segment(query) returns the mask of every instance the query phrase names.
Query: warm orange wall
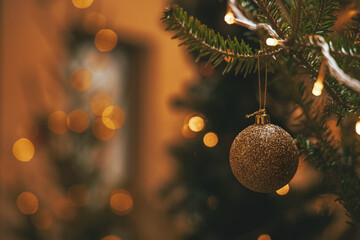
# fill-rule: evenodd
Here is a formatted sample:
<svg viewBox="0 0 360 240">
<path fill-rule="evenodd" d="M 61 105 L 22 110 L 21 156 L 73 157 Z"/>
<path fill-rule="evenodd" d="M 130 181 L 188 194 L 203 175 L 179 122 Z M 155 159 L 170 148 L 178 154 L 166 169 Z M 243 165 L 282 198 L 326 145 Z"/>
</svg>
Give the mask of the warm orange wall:
<svg viewBox="0 0 360 240">
<path fill-rule="evenodd" d="M 176 94 L 180 93 L 185 82 L 195 78 L 194 70 L 188 56 L 183 49 L 177 47 L 178 41 L 170 41 L 170 34 L 164 31 L 159 19 L 167 1 L 161 0 L 148 1 L 144 0 L 95 0 L 93 5 L 89 9 L 80 10 L 73 7 L 70 0 L 53 0 L 49 1 L 27 0 L 3 1 L 3 11 L 2 15 L 3 23 L 2 41 L 1 92 L 1 156 L 0 168 L 1 174 L 1 190 L 4 191 L 16 182 L 27 182 L 33 190 L 39 187 L 46 187 L 51 189 L 51 183 L 42 183 L 48 174 L 46 168 L 47 160 L 41 157 L 42 151 L 38 149 L 34 159 L 28 163 L 19 163 L 11 154 L 13 142 L 20 137 L 16 132 L 18 123 L 22 118 L 32 117 L 38 113 L 46 113 L 66 107 L 66 95 L 63 88 L 54 75 L 54 71 L 63 77 L 62 69 L 67 56 L 63 44 L 63 37 L 68 26 L 75 21 L 80 21 L 84 13 L 90 11 L 100 11 L 108 20 L 108 26 L 114 29 L 122 39 L 135 42 L 146 43 L 149 50 L 148 60 L 149 68 L 140 71 L 146 71 L 146 89 L 141 89 L 142 117 L 140 124 L 141 134 L 138 148 L 140 166 L 139 179 L 139 186 L 150 204 L 156 202 L 155 194 L 159 186 L 173 175 L 173 162 L 167 154 L 166 145 L 180 135 L 184 114 L 177 113 L 170 109 L 169 99 Z M 163 227 L 161 218 L 155 206 L 139 217 L 139 222 L 142 226 L 141 239 L 153 240 L 170 239 Z M 5 202 L 2 197 L 2 213 L 16 223 L 16 218 L 10 214 L 14 209 L 14 203 Z M 52 190 L 52 195 L 56 196 L 56 190 Z M 36 186 L 32 183 L 47 186 Z M 45 4 L 39 6 L 40 1 Z M 28 178 L 33 179 L 30 184 Z"/>
</svg>

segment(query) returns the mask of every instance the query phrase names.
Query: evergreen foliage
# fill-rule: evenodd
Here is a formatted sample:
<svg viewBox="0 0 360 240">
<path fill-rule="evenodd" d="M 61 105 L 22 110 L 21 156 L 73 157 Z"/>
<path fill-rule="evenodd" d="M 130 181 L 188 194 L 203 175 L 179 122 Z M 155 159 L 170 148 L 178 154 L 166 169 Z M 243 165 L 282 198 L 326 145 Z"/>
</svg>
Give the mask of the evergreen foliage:
<svg viewBox="0 0 360 240">
<path fill-rule="evenodd" d="M 323 57 L 314 35 L 322 35 L 330 46 L 330 52 L 340 67 L 348 74 L 355 77 L 360 76 L 360 47 L 359 40 L 360 18 L 354 18 L 351 24 L 338 31 L 333 29 L 342 2 L 331 0 L 290 0 L 274 1 L 268 0 L 238 1 L 238 6 L 248 18 L 256 22 L 269 24 L 286 43 L 273 47 L 266 46 L 265 41 L 269 36 L 263 31 L 250 32 L 233 25 L 233 32 L 225 30 L 225 34 L 233 35 L 225 37 L 208 26 L 211 25 L 224 32 L 213 19 L 214 13 L 225 14 L 226 6 L 225 2 L 216 4 L 200 1 L 190 4 L 203 13 L 209 11 L 208 16 L 202 16 L 202 20 L 209 23 L 203 24 L 177 5 L 165 10 L 162 19 L 168 30 L 176 32 L 173 38 L 180 39 L 189 52 L 193 52 L 198 62 L 204 60 L 221 69 L 225 75 L 218 81 L 219 75 L 212 76 L 213 80 L 203 79 L 198 83 L 189 87 L 187 95 L 176 101 L 178 107 L 201 113 L 205 116 L 208 125 L 205 131 L 215 131 L 219 136 L 219 143 L 213 150 L 202 146 L 202 136 L 180 143 L 172 148 L 173 153 L 180 162 L 180 171 L 178 181 L 163 191 L 167 194 L 178 185 L 185 185 L 189 196 L 182 202 L 175 206 L 172 212 L 186 210 L 198 229 L 187 239 L 254 239 L 265 230 L 276 239 L 315 239 L 318 233 L 324 229 L 329 218 L 309 215 L 304 206 L 321 193 L 332 193 L 338 196 L 337 201 L 343 205 L 356 226 L 360 221 L 360 181 L 357 173 L 360 150 L 359 136 L 354 132 L 354 127 L 360 113 L 360 94 L 339 82 L 327 73 L 324 83 L 324 95 L 316 98 L 310 94 L 312 83 L 316 80 Z M 323 181 L 306 192 L 293 192 L 284 200 L 271 195 L 267 196 L 249 192 L 236 183 L 228 165 L 228 153 L 232 141 L 238 132 L 250 124 L 243 116 L 256 110 L 254 73 L 257 69 L 257 57 L 267 62 L 271 73 L 269 92 L 271 102 L 269 109 L 275 122 L 283 127 L 292 112 L 287 109 L 301 109 L 302 113 L 290 129 L 292 134 L 297 136 L 297 142 L 303 157 L 322 173 Z M 204 209 L 207 199 L 215 195 L 219 204 L 217 209 Z M 335 137 L 334 128 L 327 123 L 335 119 L 340 133 L 340 140 Z M 243 73 L 247 78 L 241 80 L 233 78 L 233 73 Z M 259 207 L 268 215 L 264 216 L 257 212 Z M 297 229 L 296 224 L 302 229 L 311 229 L 310 233 Z M 289 219 L 293 219 L 286 225 L 287 231 L 281 229 Z M 189 10 L 197 14 L 201 14 L 189 6 Z M 281 111 L 275 107 L 281 106 Z M 224 227 L 221 222 L 229 226 Z"/>
</svg>

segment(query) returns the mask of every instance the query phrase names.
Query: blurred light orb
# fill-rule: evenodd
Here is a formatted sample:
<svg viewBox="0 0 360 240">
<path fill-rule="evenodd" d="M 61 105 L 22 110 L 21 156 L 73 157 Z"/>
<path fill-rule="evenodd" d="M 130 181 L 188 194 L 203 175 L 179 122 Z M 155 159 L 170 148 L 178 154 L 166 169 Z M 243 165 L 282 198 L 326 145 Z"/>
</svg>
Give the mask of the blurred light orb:
<svg viewBox="0 0 360 240">
<path fill-rule="evenodd" d="M 97 118 L 94 122 L 92 126 L 92 132 L 95 138 L 100 139 L 98 140 L 106 141 L 112 138 L 114 134 L 114 130 L 109 128 L 105 126 L 102 120 L 102 118 Z"/>
<path fill-rule="evenodd" d="M 233 13 L 232 12 L 228 12 L 225 16 L 224 19 L 226 23 L 230 25 L 235 23 L 235 17 Z"/>
<path fill-rule="evenodd" d="M 209 147 L 213 147 L 217 145 L 218 141 L 218 138 L 216 134 L 212 132 L 208 132 L 203 138 L 203 142 L 205 146 Z"/>
<path fill-rule="evenodd" d="M 55 111 L 49 116 L 48 121 L 48 126 L 51 131 L 56 134 L 60 135 L 65 134 L 68 128 L 67 123 L 67 115 L 65 112 L 61 111 Z"/>
<path fill-rule="evenodd" d="M 118 39 L 117 35 L 113 30 L 109 29 L 103 29 L 99 31 L 98 31 L 95 36 L 95 45 L 99 51 L 103 52 L 107 52 L 110 51 L 115 48 Z"/>
<path fill-rule="evenodd" d="M 20 212 L 26 215 L 30 215 L 35 213 L 38 209 L 39 205 L 38 199 L 33 193 L 27 192 L 22 192 L 17 198 L 16 203 Z"/>
<path fill-rule="evenodd" d="M 94 34 L 100 30 L 101 29 L 105 27 L 106 22 L 106 18 L 102 14 L 95 12 L 91 12 L 87 14 L 86 15 L 84 18 L 83 25 L 84 29 L 87 33 Z"/>
<path fill-rule="evenodd" d="M 101 239 L 104 240 L 120 240 L 122 239 L 114 235 L 107 235 L 109 236 L 105 236 L 105 237 Z"/>
<path fill-rule="evenodd" d="M 290 186 L 289 188 L 289 184 L 285 185 L 285 186 L 281 188 L 276 191 L 277 194 L 282 196 L 285 195 L 289 192 Z"/>
<path fill-rule="evenodd" d="M 124 215 L 128 214 L 132 211 L 133 207 L 133 199 L 131 195 L 128 191 L 118 189 L 120 190 L 115 190 L 112 194 L 110 198 L 110 206 L 114 213 L 118 215 Z"/>
<path fill-rule="evenodd" d="M 320 96 L 322 93 L 323 87 L 323 83 L 319 81 L 316 81 L 314 84 L 313 88 L 312 93 L 314 96 Z"/>
<path fill-rule="evenodd" d="M 82 9 L 87 8 L 92 5 L 92 4 L 94 0 L 72 0 L 73 5 L 77 8 Z"/>
<path fill-rule="evenodd" d="M 355 129 L 357 134 L 360 135 L 360 120 L 358 120 L 355 126 Z"/>
<path fill-rule="evenodd" d="M 33 119 L 31 118 L 23 118 L 19 123 L 16 130 L 19 137 L 22 137 L 30 139 L 34 139 L 38 134 L 39 129 L 37 125 Z"/>
<path fill-rule="evenodd" d="M 89 119 L 86 113 L 82 110 L 74 110 L 68 115 L 67 120 L 67 124 L 70 129 L 74 132 L 79 133 L 83 132 L 88 128 L 89 124 Z"/>
<path fill-rule="evenodd" d="M 30 161 L 33 157 L 35 153 L 35 148 L 32 142 L 26 138 L 21 138 L 15 142 L 13 146 L 13 153 L 16 159 L 20 161 L 26 162 Z"/>
<path fill-rule="evenodd" d="M 182 130 L 182 135 L 186 138 L 193 138 L 198 134 L 195 132 L 191 131 L 191 129 L 190 129 L 188 124 L 184 124 Z"/>
<path fill-rule="evenodd" d="M 106 71 L 109 67 L 111 62 L 111 59 L 108 53 L 104 52 L 100 52 L 95 50 L 91 52 L 90 52 L 88 56 L 87 55 L 86 63 L 92 72 L 102 72 Z"/>
<path fill-rule="evenodd" d="M 259 236 L 258 239 L 259 240 L 271 240 L 271 239 L 270 235 L 266 234 L 263 234 Z"/>
<path fill-rule="evenodd" d="M 204 128 L 205 124 L 204 119 L 202 117 L 198 116 L 193 116 L 195 117 L 191 117 L 188 124 L 190 129 L 195 132 L 199 132 Z"/>
<path fill-rule="evenodd" d="M 51 212 L 48 209 L 44 208 L 39 208 L 37 212 L 31 216 L 31 220 L 35 227 L 40 230 L 45 230 L 51 228 L 53 224 L 53 216 Z"/>
<path fill-rule="evenodd" d="M 266 40 L 266 44 L 269 46 L 274 46 L 278 45 L 278 40 L 274 38 L 267 38 Z"/>
<path fill-rule="evenodd" d="M 87 188 L 83 185 L 79 184 L 74 184 L 76 185 L 72 185 L 68 190 L 67 194 L 70 201 L 70 203 L 76 207 L 82 207 L 86 205 L 89 201 L 89 192 Z"/>
<path fill-rule="evenodd" d="M 70 200 L 69 202 L 68 198 L 62 197 L 55 201 L 53 211 L 56 217 L 60 219 L 61 220 L 70 220 L 74 218 L 76 216 L 77 212 L 75 207 L 71 205 Z"/>
<path fill-rule="evenodd" d="M 98 93 L 92 98 L 91 103 L 91 108 L 93 113 L 98 116 L 102 116 L 104 110 L 108 107 L 112 105 L 113 105 L 113 99 L 109 94 L 105 93 Z"/>
<path fill-rule="evenodd" d="M 92 84 L 93 80 L 93 76 L 91 72 L 91 71 L 86 68 L 78 68 L 72 72 L 71 79 L 71 83 L 74 88 L 79 91 L 84 91 L 88 89 Z"/>
<path fill-rule="evenodd" d="M 104 110 L 102 114 L 102 120 L 105 126 L 110 129 L 116 129 L 120 128 L 123 124 L 125 120 L 125 114 L 121 108 L 117 106 L 110 106 L 105 109 Z"/>
</svg>

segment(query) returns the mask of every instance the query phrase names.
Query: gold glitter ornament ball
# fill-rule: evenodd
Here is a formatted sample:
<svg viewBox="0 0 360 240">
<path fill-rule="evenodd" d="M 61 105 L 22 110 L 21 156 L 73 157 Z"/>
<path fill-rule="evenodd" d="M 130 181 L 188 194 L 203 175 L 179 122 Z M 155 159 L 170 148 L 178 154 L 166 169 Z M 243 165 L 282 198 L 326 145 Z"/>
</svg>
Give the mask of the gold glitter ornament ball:
<svg viewBox="0 0 360 240">
<path fill-rule="evenodd" d="M 230 151 L 230 163 L 232 171 L 235 176 L 240 183 L 247 188 L 255 192 L 268 193 L 274 192 L 287 184 L 292 178 L 297 170 L 299 158 L 298 154 L 298 150 L 294 140 L 284 129 L 269 123 L 264 124 L 255 124 L 248 127 L 239 133 L 232 144 Z"/>
</svg>

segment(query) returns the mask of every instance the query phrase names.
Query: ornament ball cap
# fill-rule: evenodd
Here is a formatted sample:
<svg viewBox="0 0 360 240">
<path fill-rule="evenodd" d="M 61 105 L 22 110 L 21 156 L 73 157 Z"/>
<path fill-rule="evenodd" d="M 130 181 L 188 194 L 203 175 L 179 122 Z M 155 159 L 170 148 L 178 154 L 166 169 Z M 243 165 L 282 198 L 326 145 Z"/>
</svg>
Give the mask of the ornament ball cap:
<svg viewBox="0 0 360 240">
<path fill-rule="evenodd" d="M 265 113 L 263 113 L 255 115 L 255 123 L 256 125 L 260 125 L 269 124 L 270 122 L 270 115 L 269 115 Z"/>
</svg>

